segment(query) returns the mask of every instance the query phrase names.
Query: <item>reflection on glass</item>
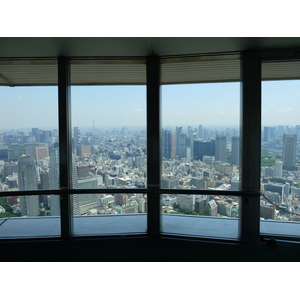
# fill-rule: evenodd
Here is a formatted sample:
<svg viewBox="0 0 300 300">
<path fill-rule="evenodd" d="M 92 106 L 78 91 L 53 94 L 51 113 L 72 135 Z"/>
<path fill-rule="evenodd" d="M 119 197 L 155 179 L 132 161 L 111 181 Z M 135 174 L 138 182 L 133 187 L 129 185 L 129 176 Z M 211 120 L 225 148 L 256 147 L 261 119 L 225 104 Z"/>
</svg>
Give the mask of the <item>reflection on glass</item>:
<svg viewBox="0 0 300 300">
<path fill-rule="evenodd" d="M 163 233 L 170 234 L 192 236 L 198 236 L 218 238 L 238 239 L 239 235 L 238 229 L 241 210 L 241 198 L 233 196 L 209 195 L 168 194 L 163 194 L 161 200 L 162 210 L 162 229 Z"/>
<path fill-rule="evenodd" d="M 240 154 L 239 117 L 240 83 L 215 83 L 213 84 L 198 84 L 170 85 L 162 87 L 162 158 L 162 188 L 171 189 L 212 189 L 238 191 L 240 183 L 239 174 Z"/>
<path fill-rule="evenodd" d="M 118 234 L 124 234 L 145 233 L 147 224 L 147 194 L 75 194 L 73 197 L 73 213 L 74 235 L 95 235 Z"/>
</svg>

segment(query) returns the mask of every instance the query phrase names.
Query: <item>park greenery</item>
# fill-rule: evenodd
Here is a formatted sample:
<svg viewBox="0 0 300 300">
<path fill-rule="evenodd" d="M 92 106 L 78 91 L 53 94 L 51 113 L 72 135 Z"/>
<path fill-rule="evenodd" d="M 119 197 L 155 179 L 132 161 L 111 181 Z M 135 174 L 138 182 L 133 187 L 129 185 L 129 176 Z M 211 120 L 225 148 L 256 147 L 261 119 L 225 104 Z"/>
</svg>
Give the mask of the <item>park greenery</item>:
<svg viewBox="0 0 300 300">
<path fill-rule="evenodd" d="M 5 213 L 0 213 L 0 218 L 11 217 L 15 217 L 14 213 L 13 215 L 13 210 L 11 206 L 7 202 L 4 198 L 0 197 L 0 206 L 1 206 L 5 209 Z"/>
<path fill-rule="evenodd" d="M 277 153 L 278 154 L 267 152 L 269 151 L 263 150 L 261 152 L 261 166 L 264 167 L 270 167 L 275 166 L 275 162 L 279 160 L 282 160 L 282 156 Z"/>
</svg>

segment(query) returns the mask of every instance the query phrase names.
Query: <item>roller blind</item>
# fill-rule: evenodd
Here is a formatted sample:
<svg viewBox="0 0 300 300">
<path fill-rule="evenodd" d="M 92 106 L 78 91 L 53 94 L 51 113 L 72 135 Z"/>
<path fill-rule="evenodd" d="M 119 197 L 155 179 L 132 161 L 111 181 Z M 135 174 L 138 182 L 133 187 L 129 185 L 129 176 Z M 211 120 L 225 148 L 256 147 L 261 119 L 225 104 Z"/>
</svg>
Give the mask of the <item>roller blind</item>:
<svg viewBox="0 0 300 300">
<path fill-rule="evenodd" d="M 201 83 L 218 82 L 230 82 L 241 81 L 241 59 L 240 54 L 225 54 L 223 55 L 204 55 L 195 57 L 165 58 L 161 58 L 161 84 L 167 84 Z M 122 59 L 118 60 L 112 59 L 71 59 L 71 85 L 142 85 L 146 84 L 146 63 L 145 59 Z M 0 60 L 0 86 L 46 86 L 57 85 L 57 59 L 12 59 L 10 60 Z M 262 63 L 262 80 L 283 80 L 300 79 L 300 61 L 296 60 L 292 61 L 284 61 L 268 62 Z"/>
</svg>

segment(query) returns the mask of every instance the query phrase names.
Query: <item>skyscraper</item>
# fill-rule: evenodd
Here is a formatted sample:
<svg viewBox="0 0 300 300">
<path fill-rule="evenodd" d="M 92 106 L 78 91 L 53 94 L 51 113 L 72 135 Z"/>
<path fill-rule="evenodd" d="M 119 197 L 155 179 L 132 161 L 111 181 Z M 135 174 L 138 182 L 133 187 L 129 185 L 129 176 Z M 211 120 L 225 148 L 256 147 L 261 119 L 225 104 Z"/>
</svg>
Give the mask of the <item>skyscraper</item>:
<svg viewBox="0 0 300 300">
<path fill-rule="evenodd" d="M 203 127 L 204 126 L 200 125 L 198 127 L 198 136 L 201 140 L 203 137 Z"/>
<path fill-rule="evenodd" d="M 239 144 L 240 146 L 239 138 L 238 136 L 232 136 L 231 143 L 231 163 L 237 165 L 239 165 L 239 147 L 240 149 Z"/>
<path fill-rule="evenodd" d="M 282 161 L 277 161 L 275 162 L 274 175 L 276 177 L 282 177 Z"/>
<path fill-rule="evenodd" d="M 218 135 L 216 138 L 215 147 L 215 161 L 221 161 L 226 162 L 227 146 L 227 141 L 226 136 L 222 135 Z"/>
<path fill-rule="evenodd" d="M 267 142 L 269 138 L 269 135 L 270 127 L 268 127 L 264 126 L 263 137 L 263 142 Z"/>
<path fill-rule="evenodd" d="M 37 179 L 34 159 L 29 156 L 23 155 L 18 161 L 18 176 L 19 190 L 37 190 Z M 37 195 L 30 195 L 26 196 L 20 196 L 20 201 L 21 215 L 30 217 L 31 216 L 35 216 L 39 215 L 39 201 Z"/>
<path fill-rule="evenodd" d="M 283 169 L 288 171 L 292 171 L 295 170 L 296 157 L 296 153 L 297 135 L 295 134 L 284 134 L 283 139 Z"/>
</svg>

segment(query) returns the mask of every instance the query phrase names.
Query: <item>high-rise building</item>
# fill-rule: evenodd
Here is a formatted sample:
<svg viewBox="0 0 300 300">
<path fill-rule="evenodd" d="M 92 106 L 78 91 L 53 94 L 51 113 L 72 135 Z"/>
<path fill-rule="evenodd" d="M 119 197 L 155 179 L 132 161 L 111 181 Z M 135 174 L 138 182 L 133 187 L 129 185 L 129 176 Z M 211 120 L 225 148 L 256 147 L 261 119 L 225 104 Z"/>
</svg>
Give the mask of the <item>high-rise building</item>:
<svg viewBox="0 0 300 300">
<path fill-rule="evenodd" d="M 162 133 L 162 157 L 169 158 L 173 158 L 175 157 L 176 145 L 176 141 L 175 134 L 170 131 L 171 130 L 164 130 L 163 128 Z"/>
<path fill-rule="evenodd" d="M 296 158 L 296 153 L 297 135 L 295 134 L 284 134 L 283 139 L 283 169 L 289 171 L 293 171 L 295 170 Z"/>
<path fill-rule="evenodd" d="M 76 152 L 77 150 L 77 146 L 81 144 L 81 135 L 79 127 L 74 127 L 74 148 Z"/>
<path fill-rule="evenodd" d="M 227 150 L 227 140 L 225 135 L 218 135 L 217 137 L 216 135 L 215 148 L 215 160 L 217 161 L 221 161 L 226 162 Z"/>
<path fill-rule="evenodd" d="M 193 156 L 195 160 L 199 160 L 203 161 L 203 157 L 204 155 L 213 156 L 214 154 L 213 146 L 213 142 L 212 141 L 208 141 L 194 140 L 193 145 L 194 143 L 194 150 L 193 152 L 194 156 Z"/>
<path fill-rule="evenodd" d="M 269 136 L 270 127 L 268 127 L 264 126 L 263 137 L 263 142 L 268 142 Z"/>
<path fill-rule="evenodd" d="M 19 159 L 20 155 L 19 156 L 20 148 L 19 144 L 12 144 L 12 148 L 13 160 L 16 161 Z"/>
<path fill-rule="evenodd" d="M 283 165 L 282 161 L 277 161 L 275 162 L 274 175 L 276 177 L 282 177 L 282 171 Z"/>
<path fill-rule="evenodd" d="M 24 155 L 18 161 L 18 176 L 19 190 L 37 190 L 38 186 L 37 185 L 37 179 L 34 158 Z M 29 195 L 27 196 L 20 196 L 20 200 L 21 216 L 35 216 L 39 215 L 39 200 L 37 195 Z"/>
<path fill-rule="evenodd" d="M 203 127 L 204 126 L 200 125 L 198 127 L 198 137 L 201 139 L 203 139 Z"/>
<path fill-rule="evenodd" d="M 49 157 L 49 148 L 47 147 L 36 147 L 35 150 L 36 151 L 36 155 L 35 156 L 37 161 L 40 160 L 44 159 L 45 157 Z"/>
<path fill-rule="evenodd" d="M 9 160 L 8 146 L 1 146 L 0 149 L 0 160 L 3 160 L 4 162 L 8 162 Z"/>
<path fill-rule="evenodd" d="M 239 148 L 240 143 L 239 138 L 238 136 L 232 136 L 231 141 L 231 163 L 237 165 L 239 165 L 239 159 L 240 155 Z"/>
</svg>

